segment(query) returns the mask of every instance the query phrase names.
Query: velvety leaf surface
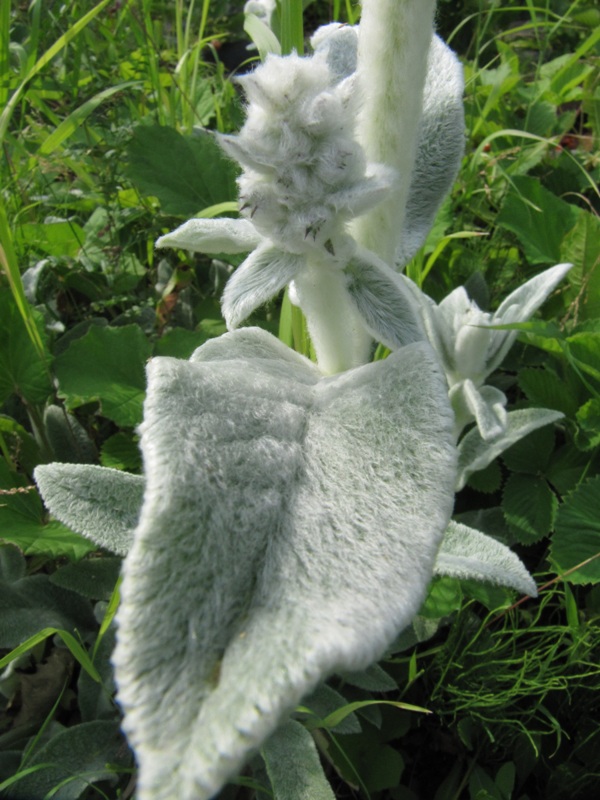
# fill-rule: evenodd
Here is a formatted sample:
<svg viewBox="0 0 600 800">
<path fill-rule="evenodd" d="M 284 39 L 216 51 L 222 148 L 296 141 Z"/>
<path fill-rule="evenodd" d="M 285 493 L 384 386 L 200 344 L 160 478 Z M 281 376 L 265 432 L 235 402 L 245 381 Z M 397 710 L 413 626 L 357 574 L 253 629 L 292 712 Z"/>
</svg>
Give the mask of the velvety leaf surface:
<svg viewBox="0 0 600 800">
<path fill-rule="evenodd" d="M 158 357 L 151 362 L 142 438 L 147 483 L 140 520 L 124 571 L 115 662 L 120 701 L 125 711 L 125 729 L 140 761 L 139 800 L 197 800 L 212 797 L 300 700 L 333 671 L 363 669 L 378 658 L 419 609 L 431 576 L 435 555 L 451 511 L 455 474 L 451 416 L 443 377 L 428 344 L 413 344 L 382 361 L 325 379 L 312 364 L 263 331 L 246 328 L 207 343 L 187 362 Z"/>
<path fill-rule="evenodd" d="M 117 470 L 90 465 L 53 464 L 39 466 L 35 471 L 35 478 L 45 503 L 55 517 L 99 546 L 119 555 L 124 555 L 128 552 L 139 513 L 144 487 L 144 478 Z"/>
<path fill-rule="evenodd" d="M 435 573 L 463 579 L 474 579 L 512 587 L 525 594 L 536 597 L 537 591 L 535 583 L 518 557 L 507 547 L 489 536 L 462 524 L 451 521 L 444 537 L 436 560 Z"/>
<path fill-rule="evenodd" d="M 114 772 L 110 765 L 127 765 L 128 760 L 126 746 L 120 733 L 118 724 L 112 721 L 92 721 L 63 730 L 35 752 L 28 762 L 27 766 L 45 765 L 38 770 L 32 772 L 11 787 L 6 796 L 11 800 L 29 800 L 51 796 L 59 800 L 78 800 L 94 783 L 114 779 Z"/>
<path fill-rule="evenodd" d="M 275 800 L 334 800 L 334 794 L 323 772 L 316 747 L 311 735 L 301 724 L 293 720 L 288 720 L 264 745 L 262 753 L 273 790 Z"/>
<path fill-rule="evenodd" d="M 472 473 L 488 466 L 496 457 L 532 431 L 556 421 L 563 416 L 561 412 L 536 408 L 528 408 L 512 411 L 507 414 L 505 432 L 491 441 L 485 441 L 477 428 L 471 429 L 461 440 L 459 444 L 459 469 L 457 485 L 457 490 L 463 488 Z"/>
</svg>

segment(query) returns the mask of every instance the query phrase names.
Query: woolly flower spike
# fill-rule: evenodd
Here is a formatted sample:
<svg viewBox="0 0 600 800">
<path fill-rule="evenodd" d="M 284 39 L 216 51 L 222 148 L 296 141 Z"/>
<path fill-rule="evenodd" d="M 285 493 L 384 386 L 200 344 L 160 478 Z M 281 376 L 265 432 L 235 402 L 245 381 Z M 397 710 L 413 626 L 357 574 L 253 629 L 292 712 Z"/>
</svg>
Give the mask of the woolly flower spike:
<svg viewBox="0 0 600 800">
<path fill-rule="evenodd" d="M 474 420 L 484 441 L 494 440 L 505 432 L 507 424 L 506 397 L 498 388 L 484 385 L 485 379 L 500 365 L 516 338 L 517 330 L 493 330 L 494 326 L 525 322 L 533 315 L 571 268 L 571 264 L 559 264 L 534 277 L 509 295 L 494 313 L 484 312 L 469 297 L 464 287 L 457 288 L 438 305 L 418 289 L 409 279 L 405 278 L 406 284 L 421 307 L 424 328 L 442 363 L 448 381 L 450 398 L 456 414 L 458 435 L 466 425 Z"/>
<path fill-rule="evenodd" d="M 347 222 L 381 203 L 393 185 L 396 173 L 390 168 L 368 163 L 355 135 L 356 108 L 353 75 L 356 56 L 356 31 L 328 25 L 315 40 L 316 53 L 311 57 L 270 55 L 253 73 L 240 79 L 249 102 L 246 122 L 238 136 L 221 136 L 219 140 L 224 149 L 242 165 L 244 171 L 238 181 L 242 219 L 192 220 L 156 242 L 158 247 L 183 247 L 192 251 L 219 253 L 252 252 L 226 285 L 221 306 L 229 329 L 234 329 L 257 308 L 293 281 L 295 297 L 305 312 L 321 369 L 333 373 L 366 361 L 364 344 L 371 336 L 388 343 L 389 328 L 380 331 L 381 306 L 394 305 L 403 319 L 401 339 L 392 331 L 391 345 L 398 346 L 423 338 L 403 284 L 390 275 L 390 269 L 370 252 L 359 247 L 347 230 Z M 319 298 L 327 291 L 329 311 L 323 316 Z M 368 265 L 361 280 L 356 280 L 357 263 Z M 344 336 L 352 342 L 345 353 L 339 346 Z"/>
</svg>

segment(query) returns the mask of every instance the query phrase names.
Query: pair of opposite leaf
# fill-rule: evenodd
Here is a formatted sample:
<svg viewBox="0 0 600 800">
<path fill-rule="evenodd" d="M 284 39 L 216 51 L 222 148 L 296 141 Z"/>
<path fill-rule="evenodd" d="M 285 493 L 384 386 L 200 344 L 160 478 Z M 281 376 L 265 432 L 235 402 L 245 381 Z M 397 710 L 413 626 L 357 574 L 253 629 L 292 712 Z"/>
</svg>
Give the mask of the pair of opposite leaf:
<svg viewBox="0 0 600 800">
<path fill-rule="evenodd" d="M 415 300 L 413 288 L 353 235 L 354 217 L 376 206 L 401 177 L 385 165 L 370 164 L 355 136 L 356 31 L 338 26 L 317 33 L 313 59 L 271 59 L 244 81 L 251 103 L 242 135 L 222 138 L 225 147 L 245 167 L 239 184 L 244 219 L 192 221 L 158 243 L 213 253 L 253 252 L 226 285 L 223 313 L 232 328 L 286 285 L 305 311 L 319 357 L 319 368 L 259 329 L 245 328 L 206 343 L 188 362 L 158 357 L 148 365 L 148 390 L 141 441 L 145 477 L 94 467 L 55 464 L 37 468 L 36 478 L 49 508 L 59 519 L 113 552 L 126 554 L 114 665 L 125 728 L 139 763 L 139 800 L 199 800 L 213 796 L 313 687 L 334 671 L 361 669 L 378 658 L 418 611 L 433 572 L 496 581 L 535 595 L 535 585 L 514 553 L 483 534 L 450 522 L 457 472 L 456 419 L 448 398 L 449 370 L 456 370 L 456 352 L 440 357 L 422 337 L 447 347 L 449 331 L 441 332 L 429 301 Z M 443 194 L 453 180 L 462 150 L 461 79 L 457 59 L 434 37 L 426 80 L 420 141 L 396 257 L 402 263 L 421 245 Z M 525 433 L 560 416 L 551 412 L 512 412 L 499 435 L 486 436 L 475 426 L 458 447 L 458 485 Z M 383 362 L 363 365 L 370 335 L 397 350 Z M 340 359 L 323 317 L 326 311 L 351 342 Z M 357 368 L 329 377 L 341 364 Z M 527 307 L 532 314 L 542 298 Z"/>
</svg>

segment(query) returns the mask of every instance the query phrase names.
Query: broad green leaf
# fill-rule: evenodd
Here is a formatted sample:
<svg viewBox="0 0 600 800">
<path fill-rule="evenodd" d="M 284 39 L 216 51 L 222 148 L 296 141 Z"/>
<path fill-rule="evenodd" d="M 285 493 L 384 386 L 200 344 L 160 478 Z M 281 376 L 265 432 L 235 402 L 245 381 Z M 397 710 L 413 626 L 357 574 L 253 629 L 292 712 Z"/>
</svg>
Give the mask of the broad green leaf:
<svg viewBox="0 0 600 800">
<path fill-rule="evenodd" d="M 142 466 L 141 455 L 139 448 L 139 440 L 136 434 L 126 431 L 122 431 L 110 437 L 103 443 L 100 455 L 100 464 L 105 467 L 137 473 L 141 471 Z"/>
<path fill-rule="evenodd" d="M 275 800 L 336 800 L 323 771 L 315 744 L 310 733 L 299 723 L 289 719 L 265 742 L 261 751 L 271 783 Z"/>
<path fill-rule="evenodd" d="M 50 582 L 55 585 L 74 592 L 90 599 L 109 601 L 120 573 L 122 562 L 120 558 L 112 557 L 84 559 L 77 563 L 68 564 L 61 567 L 50 575 Z"/>
<path fill-rule="evenodd" d="M 459 609 L 462 603 L 462 592 L 459 580 L 449 575 L 436 575 L 430 586 L 428 595 L 419 613 L 423 617 L 436 620 L 446 616 Z"/>
<path fill-rule="evenodd" d="M 130 767 L 131 759 L 128 753 L 117 722 L 96 720 L 79 724 L 60 731 L 35 752 L 26 764 L 32 770 L 10 788 L 8 796 L 11 800 L 28 800 L 54 797 L 58 800 L 77 800 L 89 791 L 90 787 L 99 782 L 114 780 L 115 769 Z"/>
<path fill-rule="evenodd" d="M 546 426 L 533 431 L 503 452 L 502 457 L 503 461 L 510 471 L 534 475 L 544 473 L 555 445 L 555 431 L 551 426 Z"/>
<path fill-rule="evenodd" d="M 41 359 L 36 348 L 31 340 L 18 309 L 8 289 L 0 289 L 0 406 L 11 394 L 16 394 L 33 404 L 43 404 L 52 392 L 52 386 L 48 367 L 50 363 L 50 354 L 46 353 L 46 361 Z M 45 337 L 43 333 L 43 325 L 39 314 L 32 310 L 32 314 L 45 347 Z"/>
<path fill-rule="evenodd" d="M 64 408 L 57 405 L 49 405 L 44 411 L 44 426 L 47 439 L 52 449 L 54 460 L 62 462 L 77 463 L 88 463 L 96 461 L 97 457 L 96 449 L 87 432 L 79 422 L 74 415 L 67 413 Z"/>
<path fill-rule="evenodd" d="M 34 467 L 43 460 L 40 450 L 40 446 L 33 436 L 21 425 L 12 418 L 0 414 L 0 435 L 2 435 L 8 447 L 10 455 L 16 465 L 20 466 L 22 471 L 27 474 L 32 474 Z"/>
<path fill-rule="evenodd" d="M 564 380 L 549 366 L 525 368 L 519 371 L 518 382 L 520 387 L 532 405 L 558 410 L 567 416 L 574 416 L 578 407 L 577 397 L 573 391 L 574 387 Z"/>
<path fill-rule="evenodd" d="M 15 242 L 19 247 L 37 250 L 49 256 L 66 257 L 74 258 L 83 244 L 85 237 L 83 229 L 74 222 L 62 220 L 51 222 L 35 222 L 25 223 L 18 228 L 15 237 Z"/>
<path fill-rule="evenodd" d="M 0 548 L 0 581 L 10 583 L 19 580 L 25 576 L 26 572 L 26 561 L 20 549 L 13 545 L 2 545 Z"/>
<path fill-rule="evenodd" d="M 259 328 L 245 328 L 204 344 L 188 362 L 156 357 L 148 366 L 149 384 L 141 441 L 147 480 L 142 511 L 131 550 L 125 562 L 114 660 L 125 729 L 140 762 L 139 800 L 204 800 L 213 796 L 307 693 L 334 671 L 363 669 L 378 658 L 418 611 L 430 578 L 439 541 L 449 521 L 455 476 L 451 417 L 445 382 L 428 345 L 412 344 L 382 361 L 325 379 L 314 365 Z"/>
<path fill-rule="evenodd" d="M 518 541 L 527 544 L 535 542 L 551 533 L 558 504 L 557 498 L 545 479 L 538 476 L 514 473 L 507 480 L 504 487 L 502 505 L 507 522 Z"/>
<path fill-rule="evenodd" d="M 47 575 L 40 574 L 21 578 L 8 584 L 0 584 L 0 648 L 14 648 L 28 638 L 37 635 L 42 628 L 54 628 L 73 633 L 77 631 L 83 635 L 97 627 L 90 603 L 77 595 L 60 587 L 51 584 Z"/>
<path fill-rule="evenodd" d="M 209 337 L 203 330 L 196 330 L 193 331 L 182 328 L 174 328 L 163 335 L 156 343 L 154 349 L 154 354 L 158 356 L 169 356 L 180 358 L 188 359 L 197 348 L 206 342 Z"/>
<path fill-rule="evenodd" d="M 530 408 L 513 411 L 507 414 L 507 423 L 505 432 L 492 441 L 484 441 L 476 427 L 471 430 L 462 438 L 459 444 L 459 474 L 457 484 L 457 491 L 463 488 L 472 473 L 486 467 L 500 454 L 529 433 L 543 426 L 561 419 L 563 415 L 559 412 L 546 409 Z"/>
<path fill-rule="evenodd" d="M 598 319 L 600 315 L 600 221 L 594 213 L 581 213 L 575 225 L 563 240 L 561 250 L 561 259 L 573 263 L 574 267 L 570 275 L 570 281 L 572 288 L 567 296 L 572 303 L 576 303 L 577 316 L 580 320 L 589 319 Z"/>
<path fill-rule="evenodd" d="M 600 505 L 600 475 L 582 483 L 565 498 L 557 513 L 555 529 L 550 552 L 550 558 L 558 574 L 563 574 L 590 559 L 594 559 L 568 575 L 566 579 L 575 584 L 595 583 L 600 581 L 600 520 L 598 512 Z"/>
<path fill-rule="evenodd" d="M 545 188 L 538 179 L 526 176 L 513 178 L 513 189 L 507 195 L 501 210 L 496 219 L 497 224 L 515 233 L 523 247 L 524 252 L 531 263 L 555 263 L 561 261 L 561 252 L 563 240 L 568 232 L 574 227 L 581 210 L 577 207 L 561 199 Z"/>
<path fill-rule="evenodd" d="M 89 539 L 95 544 L 119 555 L 125 555 L 130 549 L 134 529 L 138 519 L 144 490 L 144 478 L 117 470 L 90 465 L 53 464 L 39 466 L 35 471 L 35 478 L 45 503 L 54 516 Z"/>
<path fill-rule="evenodd" d="M 65 401 L 67 408 L 72 409 L 93 401 L 100 402 L 102 415 L 125 427 L 133 427 L 141 421 L 145 386 L 144 364 L 151 355 L 151 346 L 141 329 L 133 324 L 122 327 L 91 327 L 86 334 L 73 342 L 67 350 L 56 359 L 55 370 L 59 386 L 59 394 Z"/>
<path fill-rule="evenodd" d="M 192 136 L 185 136 L 172 128 L 153 125 L 148 126 L 142 125 L 136 129 L 128 149 L 129 160 L 128 175 L 141 191 L 148 195 L 158 197 L 163 212 L 183 216 L 192 216 L 208 206 L 235 199 L 237 195 L 235 181 L 237 168 L 221 150 L 214 137 L 206 132 Z"/>
<path fill-rule="evenodd" d="M 578 426 L 575 440 L 578 447 L 583 450 L 593 450 L 600 445 L 600 399 L 592 399 L 585 404 L 578 410 L 576 418 Z"/>
<path fill-rule="evenodd" d="M 93 545 L 82 537 L 57 522 L 46 522 L 44 518 L 44 508 L 34 487 L 27 487 L 27 481 L 21 476 L 9 470 L 3 458 L 0 462 L 0 489 L 4 490 L 0 497 L 0 542 L 12 543 L 16 545 L 27 555 L 43 555 L 57 558 L 64 557 L 75 560 L 84 556 L 93 549 Z"/>
<path fill-rule="evenodd" d="M 462 524 L 451 521 L 440 546 L 434 570 L 437 574 L 446 575 L 461 579 L 473 579 L 511 587 L 530 596 L 537 596 L 537 589 L 535 583 L 518 557 L 507 547 L 489 536 Z"/>
</svg>

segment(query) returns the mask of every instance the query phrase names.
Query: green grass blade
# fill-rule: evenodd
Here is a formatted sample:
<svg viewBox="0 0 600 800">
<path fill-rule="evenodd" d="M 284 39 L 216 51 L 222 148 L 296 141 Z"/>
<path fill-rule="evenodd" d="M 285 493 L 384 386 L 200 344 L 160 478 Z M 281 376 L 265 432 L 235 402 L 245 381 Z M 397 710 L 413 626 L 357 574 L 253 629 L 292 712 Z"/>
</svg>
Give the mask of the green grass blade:
<svg viewBox="0 0 600 800">
<path fill-rule="evenodd" d="M 108 88 L 100 92 L 85 102 L 66 117 L 44 141 L 39 149 L 38 154 L 42 156 L 46 156 L 52 153 L 79 128 L 86 118 L 100 105 L 107 99 L 118 92 L 135 85 L 140 85 L 142 81 L 129 81 Z"/>
<path fill-rule="evenodd" d="M 27 73 L 7 103 L 0 117 L 0 145 L 3 141 L 13 112 L 23 93 L 32 79 L 88 25 L 103 9 L 107 7 L 111 0 L 102 0 L 95 7 L 73 24 L 71 28 L 56 41 L 37 61 Z"/>
<path fill-rule="evenodd" d="M 301 56 L 304 51 L 303 8 L 302 0 L 282 0 L 281 7 L 281 42 L 282 52 L 285 56 L 294 50 Z"/>
<path fill-rule="evenodd" d="M 85 650 L 72 634 L 65 630 L 52 627 L 47 627 L 30 637 L 7 654 L 4 658 L 0 659 L 0 670 L 8 664 L 51 636 L 55 634 L 59 636 L 81 666 L 90 676 L 95 682 L 102 683 L 101 678 L 98 672 L 94 666 L 89 656 Z"/>
<path fill-rule="evenodd" d="M 0 85 L 0 106 L 4 106 L 8 100 L 9 86 L 9 56 L 10 34 L 10 3 L 5 2 L 0 4 L 0 76 L 1 80 Z"/>
<path fill-rule="evenodd" d="M 14 299 L 26 327 L 29 336 L 41 360 L 46 362 L 46 355 L 44 345 L 32 314 L 31 308 L 26 298 L 16 256 L 12 242 L 12 236 L 2 198 L 0 196 L 0 270 L 4 270 Z"/>
</svg>

